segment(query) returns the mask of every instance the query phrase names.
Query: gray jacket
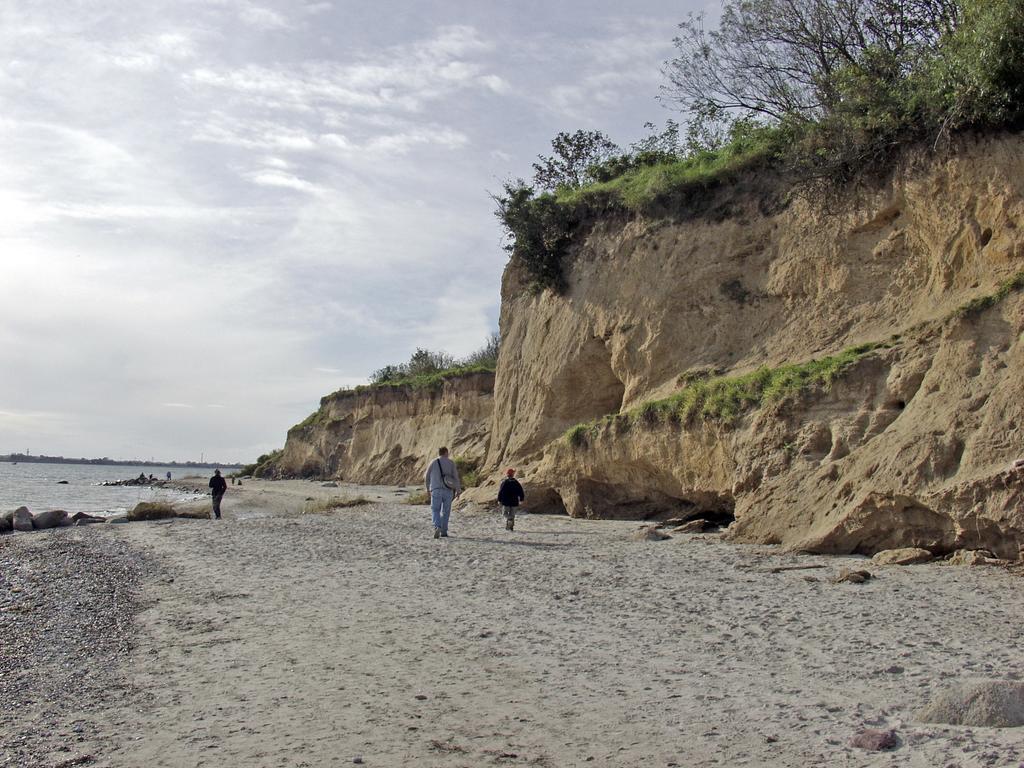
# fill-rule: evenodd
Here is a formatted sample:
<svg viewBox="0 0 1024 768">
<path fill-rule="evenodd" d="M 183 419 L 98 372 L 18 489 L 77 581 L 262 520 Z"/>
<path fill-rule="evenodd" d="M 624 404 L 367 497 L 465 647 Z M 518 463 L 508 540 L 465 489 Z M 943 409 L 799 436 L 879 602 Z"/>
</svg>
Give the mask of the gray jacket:
<svg viewBox="0 0 1024 768">
<path fill-rule="evenodd" d="M 446 488 L 442 478 L 442 473 L 457 494 L 462 490 L 461 483 L 455 463 L 449 457 L 439 456 L 430 462 L 424 477 L 425 486 L 429 492 Z"/>
</svg>

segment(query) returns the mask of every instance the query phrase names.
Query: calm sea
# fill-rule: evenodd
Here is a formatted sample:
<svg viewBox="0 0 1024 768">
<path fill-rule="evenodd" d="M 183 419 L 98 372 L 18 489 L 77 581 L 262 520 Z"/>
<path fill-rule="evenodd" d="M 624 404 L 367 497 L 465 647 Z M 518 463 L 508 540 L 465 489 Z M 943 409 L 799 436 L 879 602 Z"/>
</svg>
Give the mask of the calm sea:
<svg viewBox="0 0 1024 768">
<path fill-rule="evenodd" d="M 78 512 L 110 513 L 123 512 L 142 501 L 196 499 L 195 495 L 174 489 L 153 488 L 144 486 L 104 487 L 100 483 L 138 477 L 141 472 L 163 479 L 169 470 L 175 479 L 187 476 L 202 476 L 199 487 L 205 487 L 207 475 L 212 474 L 212 470 L 175 467 L 105 466 L 70 464 L 49 464 L 0 462 L 0 512 L 25 505 L 34 513 L 51 509 L 63 509 L 71 513 Z"/>
</svg>

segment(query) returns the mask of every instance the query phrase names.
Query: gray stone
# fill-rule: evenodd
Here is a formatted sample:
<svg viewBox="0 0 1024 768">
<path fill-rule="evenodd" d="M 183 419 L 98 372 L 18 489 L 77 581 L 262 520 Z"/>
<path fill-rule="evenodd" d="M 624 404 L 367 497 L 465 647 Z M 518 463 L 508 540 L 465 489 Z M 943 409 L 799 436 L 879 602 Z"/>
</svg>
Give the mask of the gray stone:
<svg viewBox="0 0 1024 768">
<path fill-rule="evenodd" d="M 924 723 L 1006 728 L 1024 726 L 1024 683 L 1020 682 L 994 680 L 972 680 L 960 684 L 940 694 L 917 713 L 917 719 Z"/>
<path fill-rule="evenodd" d="M 331 481 L 329 482 L 325 482 L 321 484 L 323 488 L 324 487 L 335 488 L 339 485 L 335 482 Z"/>
<path fill-rule="evenodd" d="M 32 524 L 35 529 L 47 529 L 70 525 L 73 523 L 68 519 L 68 513 L 63 510 L 51 510 L 46 512 L 38 513 L 32 517 Z"/>
<path fill-rule="evenodd" d="M 24 532 L 33 531 L 32 516 L 27 507 L 23 506 L 13 511 L 12 516 L 12 522 L 14 530 Z"/>
</svg>

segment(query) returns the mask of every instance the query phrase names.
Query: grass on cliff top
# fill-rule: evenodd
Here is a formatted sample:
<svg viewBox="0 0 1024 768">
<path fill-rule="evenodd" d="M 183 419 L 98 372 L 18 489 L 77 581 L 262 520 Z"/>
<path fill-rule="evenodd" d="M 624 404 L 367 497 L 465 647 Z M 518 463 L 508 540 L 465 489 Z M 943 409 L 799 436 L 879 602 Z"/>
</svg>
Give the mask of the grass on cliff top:
<svg viewBox="0 0 1024 768">
<path fill-rule="evenodd" d="M 1014 293 L 1024 290 L 1024 271 L 1020 271 L 1000 284 L 994 293 L 976 298 L 962 305 L 953 313 L 954 317 L 962 319 L 976 315 L 1000 303 Z"/>
<path fill-rule="evenodd" d="M 495 369 L 495 364 L 474 364 L 470 365 L 457 366 L 427 374 L 413 375 L 369 385 L 360 385 L 349 391 L 356 393 L 360 393 L 388 388 L 406 387 L 416 390 L 428 390 L 439 389 L 445 381 L 482 373 L 493 373 Z"/>
<path fill-rule="evenodd" d="M 776 368 L 764 367 L 743 376 L 717 378 L 690 383 L 678 392 L 664 399 L 647 402 L 618 416 L 607 416 L 599 420 L 577 425 L 566 432 L 565 438 L 571 446 L 580 447 L 587 445 L 590 438 L 597 435 L 601 427 L 617 420 L 627 426 L 636 423 L 652 425 L 673 421 L 683 423 L 699 418 L 731 424 L 746 412 L 796 395 L 814 386 L 830 387 L 853 363 L 885 344 L 869 343 L 848 348 L 836 355 Z"/>
<path fill-rule="evenodd" d="M 378 383 L 340 389 L 321 399 L 321 406 L 302 421 L 292 427 L 295 431 L 322 424 L 329 419 L 324 407 L 330 400 L 392 388 L 406 387 L 414 390 L 429 391 L 441 389 L 445 381 L 482 373 L 495 373 L 495 364 L 475 364 L 449 368 L 432 373 L 405 377 Z"/>
<path fill-rule="evenodd" d="M 415 390 L 437 390 L 447 381 L 482 373 L 494 373 L 497 367 L 490 363 L 457 366 L 427 374 L 413 375 L 373 384 L 359 385 L 353 388 L 344 388 L 336 391 L 321 400 L 321 407 L 330 399 L 365 393 L 384 389 L 406 387 Z M 313 423 L 318 419 L 319 411 L 312 414 L 297 427 Z"/>
<path fill-rule="evenodd" d="M 592 203 L 608 199 L 632 211 L 640 212 L 675 193 L 709 187 L 728 180 L 746 171 L 769 164 L 778 155 L 782 133 L 779 129 L 763 127 L 735 139 L 717 150 L 700 152 L 678 160 L 633 168 L 612 179 L 575 188 L 559 190 L 556 199 L 559 204 L 590 207 Z"/>
</svg>

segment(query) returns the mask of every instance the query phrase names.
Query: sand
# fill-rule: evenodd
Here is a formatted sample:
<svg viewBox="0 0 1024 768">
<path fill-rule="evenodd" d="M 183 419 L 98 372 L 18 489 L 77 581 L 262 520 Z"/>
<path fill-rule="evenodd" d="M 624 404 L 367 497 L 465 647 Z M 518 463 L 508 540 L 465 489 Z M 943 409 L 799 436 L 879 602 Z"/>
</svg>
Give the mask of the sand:
<svg viewBox="0 0 1024 768">
<path fill-rule="evenodd" d="M 656 543 L 630 540 L 638 524 L 523 515 L 509 534 L 494 509 L 454 515 L 448 540 L 432 540 L 427 509 L 394 503 L 405 493 L 396 489 L 324 489 L 318 484 L 253 482 L 228 491 L 224 520 L 136 523 L 32 534 L 115 539 L 137 550 L 148 562 L 136 632 L 126 663 L 123 704 L 91 713 L 87 739 L 51 762 L 89 755 L 101 766 L 567 766 L 1018 766 L 1024 757 L 1021 730 L 918 725 L 912 716 L 935 693 L 968 678 L 1024 679 L 1021 578 L 1000 569 L 943 566 L 873 567 L 865 559 L 786 555 L 774 548 L 728 545 L 713 535 L 684 535 Z M 368 495 L 385 501 L 323 515 L 299 515 L 306 496 Z M 848 746 L 849 738 L 862 728 L 895 728 L 901 742 L 892 752 L 870 752 Z M 866 567 L 878 577 L 864 585 L 831 583 L 842 567 Z M 822 565 L 817 569 L 770 572 L 787 565 Z"/>
</svg>

